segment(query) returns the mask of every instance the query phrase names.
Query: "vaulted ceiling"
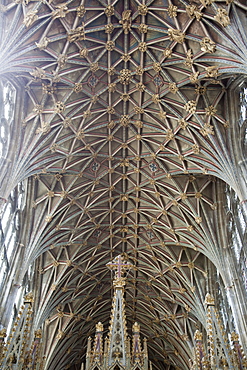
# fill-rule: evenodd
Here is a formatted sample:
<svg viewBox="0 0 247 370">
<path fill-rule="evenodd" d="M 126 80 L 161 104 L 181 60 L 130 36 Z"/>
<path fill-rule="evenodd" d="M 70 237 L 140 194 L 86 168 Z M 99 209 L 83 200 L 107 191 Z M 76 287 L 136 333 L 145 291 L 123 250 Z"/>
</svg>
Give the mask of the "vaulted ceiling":
<svg viewBox="0 0 247 370">
<path fill-rule="evenodd" d="M 107 327 L 112 295 L 111 274 L 104 265 L 121 252 L 137 267 L 127 275 L 126 308 L 129 325 L 138 320 L 143 334 L 147 337 L 151 358 L 156 368 L 175 367 L 188 370 L 193 333 L 196 327 L 205 324 L 204 297 L 210 286 L 207 276 L 214 267 L 223 274 L 223 267 L 217 205 L 219 197 L 219 179 L 232 187 L 243 200 L 246 196 L 236 164 L 233 142 L 234 121 L 230 105 L 229 88 L 237 76 L 247 73 L 247 39 L 244 16 L 247 9 L 245 1 L 179 0 L 119 0 L 111 1 L 91 0 L 66 2 L 17 0 L 1 6 L 3 26 L 0 54 L 2 79 L 11 81 L 16 89 L 15 118 L 11 128 L 11 142 L 1 176 L 1 198 L 7 198 L 10 191 L 21 181 L 28 178 L 26 214 L 22 221 L 22 243 L 26 246 L 21 275 L 24 275 L 30 265 L 36 265 L 36 326 L 44 325 L 44 343 L 47 359 L 46 370 L 68 368 L 84 358 L 86 338 L 93 334 L 95 322 L 102 321 Z"/>
</svg>

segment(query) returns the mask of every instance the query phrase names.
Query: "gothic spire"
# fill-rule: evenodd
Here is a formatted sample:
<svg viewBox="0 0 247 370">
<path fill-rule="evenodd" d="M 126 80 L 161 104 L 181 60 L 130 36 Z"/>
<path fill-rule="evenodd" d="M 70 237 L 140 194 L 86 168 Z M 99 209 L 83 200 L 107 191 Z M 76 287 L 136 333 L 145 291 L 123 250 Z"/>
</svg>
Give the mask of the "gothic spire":
<svg viewBox="0 0 247 370">
<path fill-rule="evenodd" d="M 111 262 L 106 265 L 110 269 L 115 270 L 115 277 L 113 282 L 114 288 L 114 294 L 112 307 L 110 324 L 109 331 L 109 344 L 107 360 L 109 366 L 110 366 L 117 362 L 123 366 L 126 367 L 129 356 L 127 356 L 129 351 L 127 340 L 127 332 L 125 310 L 124 291 L 124 287 L 126 282 L 123 276 L 124 272 L 133 266 L 129 263 L 124 261 L 123 257 L 119 255 Z"/>
<path fill-rule="evenodd" d="M 112 270 L 115 270 L 115 276 L 113 281 L 114 291 L 108 336 L 105 338 L 104 353 L 103 352 L 103 325 L 99 322 L 96 326 L 96 331 L 93 349 L 91 347 L 91 338 L 88 339 L 87 357 L 86 370 L 91 370 L 122 369 L 130 370 L 133 369 L 148 370 L 148 360 L 147 345 L 145 339 L 142 347 L 140 335 L 140 326 L 136 321 L 133 326 L 132 351 L 130 349 L 130 338 L 128 337 L 126 319 L 125 308 L 124 289 L 126 282 L 126 278 L 123 274 L 134 266 L 128 262 L 119 254 L 113 261 L 108 263 L 107 267 Z"/>
</svg>

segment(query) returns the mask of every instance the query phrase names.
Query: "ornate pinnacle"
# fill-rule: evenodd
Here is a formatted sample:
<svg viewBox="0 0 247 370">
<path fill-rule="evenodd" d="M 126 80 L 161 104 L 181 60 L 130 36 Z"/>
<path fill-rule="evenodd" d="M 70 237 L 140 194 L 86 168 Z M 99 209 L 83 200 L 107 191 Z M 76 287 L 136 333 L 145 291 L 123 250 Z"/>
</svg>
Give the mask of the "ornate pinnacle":
<svg viewBox="0 0 247 370">
<path fill-rule="evenodd" d="M 194 339 L 197 341 L 202 341 L 202 337 L 203 337 L 201 332 L 198 330 L 196 330 L 194 335 Z"/>
<path fill-rule="evenodd" d="M 139 333 L 140 331 L 140 326 L 136 321 L 133 325 L 132 329 L 133 333 Z"/>
<path fill-rule="evenodd" d="M 0 330 L 0 339 L 4 338 L 8 335 L 6 333 L 6 328 L 4 328 Z"/>
<path fill-rule="evenodd" d="M 41 329 L 39 329 L 35 331 L 34 336 L 37 340 L 39 337 L 39 340 L 42 336 L 42 332 Z"/>
<path fill-rule="evenodd" d="M 24 298 L 24 304 L 27 303 L 33 303 L 34 301 L 33 293 L 31 292 L 27 294 Z"/>
<path fill-rule="evenodd" d="M 138 369 L 143 370 L 149 370 L 147 340 L 144 339 L 142 350 L 142 342 L 140 336 L 140 326 L 136 321 L 133 325 L 132 340 L 132 351 L 130 347 L 130 338 L 127 332 L 127 323 L 125 309 L 124 289 L 125 279 L 124 275 L 129 269 L 135 267 L 125 259 L 123 255 L 119 255 L 106 265 L 111 270 L 115 270 L 115 275 L 113 283 L 114 287 L 114 295 L 112 303 L 112 307 L 110 320 L 110 324 L 107 337 L 103 340 L 103 325 L 100 321 L 96 326 L 96 330 L 93 348 L 91 338 L 88 338 L 88 342 L 86 358 L 86 370 L 95 370 L 95 368 L 102 370 L 113 368 L 116 366 L 122 369 L 136 370 L 138 363 Z"/>
<path fill-rule="evenodd" d="M 96 325 L 96 332 L 103 332 L 104 328 L 102 323 L 100 322 L 99 321 Z"/>
<path fill-rule="evenodd" d="M 205 302 L 204 302 L 205 304 L 210 306 L 214 306 L 215 302 L 214 304 L 214 299 L 208 292 L 205 297 Z"/>
<path fill-rule="evenodd" d="M 231 340 L 234 342 L 238 342 L 239 340 L 239 335 L 237 333 L 233 332 L 231 334 Z"/>
</svg>

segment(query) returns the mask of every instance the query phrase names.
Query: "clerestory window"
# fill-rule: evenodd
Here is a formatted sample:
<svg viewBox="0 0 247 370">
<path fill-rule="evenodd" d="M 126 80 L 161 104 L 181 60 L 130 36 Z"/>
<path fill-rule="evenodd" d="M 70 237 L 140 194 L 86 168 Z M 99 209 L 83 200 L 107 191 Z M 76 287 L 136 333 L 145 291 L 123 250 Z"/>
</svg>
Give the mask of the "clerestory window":
<svg viewBox="0 0 247 370">
<path fill-rule="evenodd" d="M 16 97 L 16 90 L 14 86 L 10 82 L 0 81 L 0 158 L 2 159 L 6 158 L 10 140 L 10 128 L 12 124 L 14 116 L 14 108 Z"/>
</svg>

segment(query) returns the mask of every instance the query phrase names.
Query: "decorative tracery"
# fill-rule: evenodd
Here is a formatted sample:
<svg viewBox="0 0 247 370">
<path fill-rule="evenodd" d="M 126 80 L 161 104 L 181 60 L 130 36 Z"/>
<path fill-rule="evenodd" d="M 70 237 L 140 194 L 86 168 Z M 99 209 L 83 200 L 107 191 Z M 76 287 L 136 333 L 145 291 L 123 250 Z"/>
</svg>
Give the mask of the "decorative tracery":
<svg viewBox="0 0 247 370">
<path fill-rule="evenodd" d="M 1 75 L 9 75 L 22 89 L 19 103 L 23 108 L 15 121 L 18 127 L 22 126 L 18 150 L 9 167 L 10 181 L 1 182 L 1 196 L 6 199 L 11 189 L 20 181 L 29 178 L 29 200 L 32 206 L 28 215 L 32 221 L 26 234 L 23 273 L 36 261 L 40 281 L 39 286 L 40 305 L 35 323 L 38 327 L 44 323 L 48 338 L 44 347 L 49 353 L 46 368 L 55 369 L 61 359 L 69 369 L 71 363 L 81 361 L 87 332 L 92 330 L 95 319 L 105 321 L 111 294 L 103 266 L 106 260 L 120 253 L 127 254 L 136 267 L 131 273 L 131 284 L 126 293 L 126 310 L 131 320 L 138 318 L 145 333 L 149 333 L 148 344 L 154 355 L 152 359 L 157 369 L 161 363 L 188 368 L 190 353 L 189 345 L 180 339 L 191 341 L 197 320 L 205 324 L 203 302 L 206 289 L 209 260 L 223 274 L 224 265 L 222 261 L 217 225 L 215 225 L 217 202 L 216 177 L 231 185 L 242 201 L 247 196 L 232 152 L 229 148 L 229 132 L 230 120 L 228 87 L 238 74 L 246 73 L 246 34 L 241 22 L 246 5 L 239 1 L 218 1 L 200 0 L 192 4 L 178 0 L 161 2 L 157 1 L 77 1 L 69 2 L 23 0 L 12 2 L 7 0 L 1 9 L 5 23 L 1 49 Z"/>
</svg>

